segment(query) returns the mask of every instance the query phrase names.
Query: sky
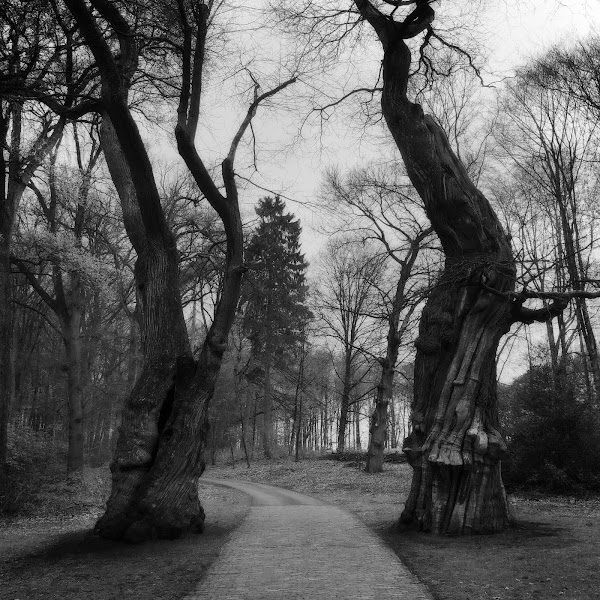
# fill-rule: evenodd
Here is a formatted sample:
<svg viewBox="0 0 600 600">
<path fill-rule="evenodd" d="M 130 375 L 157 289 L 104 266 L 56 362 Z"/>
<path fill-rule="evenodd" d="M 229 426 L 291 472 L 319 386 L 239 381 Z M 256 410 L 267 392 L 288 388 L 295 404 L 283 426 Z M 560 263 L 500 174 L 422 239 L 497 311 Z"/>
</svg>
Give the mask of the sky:
<svg viewBox="0 0 600 600">
<path fill-rule="evenodd" d="M 478 20 L 483 24 L 483 38 L 487 46 L 488 62 L 486 82 L 499 82 L 513 74 L 514 70 L 555 43 L 571 40 L 578 36 L 584 36 L 600 23 L 600 0 L 483 0 L 483 18 Z M 304 229 L 304 248 L 310 260 L 317 258 L 325 236 L 320 232 L 323 224 L 323 214 L 311 207 L 317 195 L 323 170 L 332 165 L 349 168 L 366 160 L 380 157 L 382 148 L 386 151 L 386 142 L 381 139 L 388 133 L 379 128 L 374 131 L 371 140 L 344 126 L 343 119 L 317 144 L 307 150 L 305 146 L 287 156 L 282 151 L 277 161 L 266 170 L 267 176 L 257 179 L 265 182 L 266 186 L 280 187 L 281 192 L 287 197 L 298 202 L 288 202 L 290 208 L 300 216 Z M 443 16 L 443 11 L 448 10 L 453 0 L 442 0 L 438 15 Z M 373 51 L 375 55 L 379 54 L 379 48 L 375 44 Z M 312 134 L 316 137 L 320 133 L 313 129 Z"/>
<path fill-rule="evenodd" d="M 248 174 L 260 187 L 247 186 L 240 195 L 246 218 L 251 218 L 253 205 L 270 191 L 280 193 L 286 200 L 288 208 L 300 218 L 303 226 L 303 249 L 310 262 L 315 262 L 327 238 L 323 231 L 324 226 L 330 224 L 331 216 L 314 207 L 325 168 L 336 166 L 345 169 L 395 151 L 383 125 L 363 131 L 341 110 L 322 132 L 316 124 L 304 124 L 300 134 L 300 120 L 296 106 L 288 104 L 293 96 L 292 92 L 277 99 L 272 110 L 260 108 L 254 120 L 258 172 L 243 171 L 253 160 L 253 145 L 245 143 L 241 144 L 235 169 Z M 471 0 L 482 10 L 473 25 L 486 47 L 488 58 L 486 82 L 494 82 L 498 86 L 529 58 L 538 55 L 555 43 L 568 42 L 596 30 L 600 20 L 600 0 Z M 226 91 L 213 83 L 212 95 L 221 101 L 205 103 L 199 145 L 208 165 L 217 165 L 226 153 L 232 136 L 245 113 L 250 92 L 240 96 L 240 86 Z M 509 342 L 507 348 L 513 350 L 507 364 L 500 358 L 501 380 L 509 381 L 525 369 L 521 341 Z M 368 65 L 377 72 L 382 50 L 374 43 L 360 57 L 361 70 Z M 437 10 L 440 19 L 456 6 L 455 0 L 443 0 Z M 286 49 L 266 44 L 274 57 Z M 345 74 L 352 83 L 351 64 Z M 257 56 L 264 47 L 256 47 Z M 282 100 L 284 109 L 277 108 Z M 529 331 L 536 336 L 535 327 Z M 251 3 L 263 0 L 244 0 Z"/>
<path fill-rule="evenodd" d="M 250 177 L 258 186 L 247 186 L 240 196 L 248 218 L 252 217 L 252 206 L 269 191 L 280 193 L 287 201 L 289 208 L 302 220 L 304 250 L 311 261 L 317 257 L 326 236 L 321 232 L 324 215 L 314 207 L 324 171 L 332 165 L 345 170 L 393 151 L 391 139 L 382 125 L 362 131 L 360 117 L 354 119 L 343 109 L 336 112 L 323 131 L 315 118 L 306 118 L 310 110 L 309 102 L 292 105 L 297 86 L 276 97 L 272 108 L 260 108 L 253 122 L 256 146 L 252 146 L 250 131 L 245 135 L 236 160 L 236 171 Z M 600 24 L 600 0 L 468 0 L 481 7 L 479 16 L 474 25 L 485 45 L 489 61 L 485 78 L 488 83 L 497 83 L 508 77 L 531 56 L 535 56 L 554 43 L 588 33 L 594 24 Z M 233 135 L 244 115 L 250 98 L 249 85 L 244 96 L 244 80 L 238 76 L 237 83 L 228 87 L 220 83 L 221 73 L 211 81 L 208 77 L 208 99 L 203 105 L 198 145 L 208 166 L 217 166 L 226 154 Z M 357 73 L 366 72 L 371 74 L 366 83 L 371 85 L 379 67 L 381 52 L 379 44 L 375 43 L 360 56 L 360 66 L 346 67 L 339 77 L 347 77 L 351 85 Z M 258 56 L 265 46 L 273 56 L 275 68 L 285 61 L 285 45 L 278 46 L 274 36 L 266 44 L 263 39 L 254 49 L 240 51 L 239 59 L 259 70 L 264 67 L 251 54 Z M 443 0 L 437 10 L 441 21 L 446 12 L 467 1 Z M 252 10 L 239 11 L 241 22 L 252 23 Z M 264 0 L 241 0 L 251 8 Z M 167 123 L 164 136 L 172 138 L 172 125 Z M 268 72 L 262 81 L 265 90 L 270 87 Z M 246 168 L 253 162 L 256 149 L 256 170 Z M 178 160 L 176 151 L 171 145 L 170 154 L 173 159 Z M 328 84 L 318 80 L 314 86 Z"/>
</svg>

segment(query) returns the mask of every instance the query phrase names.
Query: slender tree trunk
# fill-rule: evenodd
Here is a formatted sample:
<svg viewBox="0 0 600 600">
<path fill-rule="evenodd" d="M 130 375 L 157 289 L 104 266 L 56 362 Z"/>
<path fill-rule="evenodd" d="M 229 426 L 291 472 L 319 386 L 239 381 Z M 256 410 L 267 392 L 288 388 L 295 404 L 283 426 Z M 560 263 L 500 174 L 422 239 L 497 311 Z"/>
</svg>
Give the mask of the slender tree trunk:
<svg viewBox="0 0 600 600">
<path fill-rule="evenodd" d="M 3 102 L 0 106 L 0 142 L 3 146 L 0 154 L 0 342 L 0 470 L 5 466 L 7 457 L 8 425 L 10 409 L 14 396 L 15 377 L 14 358 L 12 346 L 13 340 L 13 320 L 11 258 L 12 238 L 20 201 L 27 186 L 36 171 L 61 136 L 64 126 L 64 119 L 61 119 L 51 127 L 47 123 L 32 146 L 36 151 L 28 157 L 24 156 L 22 145 L 22 131 L 23 105 L 21 101 L 11 102 L 7 111 Z M 13 47 L 17 66 L 19 64 L 18 51 Z M 9 161 L 5 159 L 7 149 Z"/>
<path fill-rule="evenodd" d="M 414 432 L 405 440 L 404 450 L 413 469 L 411 490 L 398 525 L 442 534 L 489 533 L 504 530 L 511 520 L 508 502 L 501 477 L 500 460 L 506 449 L 499 427 L 496 384 L 496 352 L 500 340 L 513 323 L 510 301 L 486 289 L 482 284 L 499 292 L 513 290 L 517 273 L 509 240 L 488 201 L 470 180 L 464 167 L 451 149 L 442 129 L 432 117 L 424 115 L 422 108 L 406 98 L 412 54 L 403 39 L 403 26 L 388 19 L 364 0 L 356 0 L 357 7 L 374 28 L 384 48 L 382 109 L 385 120 L 401 153 L 409 177 L 423 200 L 428 217 L 441 242 L 445 255 L 445 270 L 429 297 L 421 318 L 415 365 L 415 386 L 411 418 Z"/>
<path fill-rule="evenodd" d="M 265 458 L 270 459 L 273 457 L 274 438 L 274 427 L 272 405 L 272 389 L 271 372 L 272 354 L 268 343 L 265 351 L 264 362 L 264 378 L 262 402 L 262 445 Z"/>
<path fill-rule="evenodd" d="M 299 399 L 298 416 L 296 429 L 295 450 L 295 462 L 299 462 L 300 458 L 300 451 L 302 444 L 302 425 L 303 421 L 302 404 L 302 394 L 300 393 Z"/>
<path fill-rule="evenodd" d="M 554 191 L 560 219 L 560 226 L 563 234 L 564 254 L 565 262 L 572 288 L 578 292 L 586 289 L 582 279 L 586 277 L 584 266 L 581 257 L 581 246 L 579 238 L 573 193 L 573 182 L 565 182 L 565 169 L 570 169 L 562 164 L 562 157 L 554 156 L 547 156 L 547 164 L 553 171 Z M 595 394 L 589 394 L 589 403 L 595 403 L 600 392 L 600 363 L 597 342 L 591 324 L 586 298 L 576 298 L 575 302 L 577 322 L 584 344 L 588 366 L 592 376 Z"/>
<path fill-rule="evenodd" d="M 3 226 L 0 235 L 0 337 L 3 341 L 0 345 L 0 470 L 5 466 L 7 458 L 9 412 L 13 397 L 14 365 L 12 354 L 13 322 L 11 290 L 10 257 L 10 238 L 5 231 Z"/>
<path fill-rule="evenodd" d="M 376 397 L 375 406 L 371 419 L 369 431 L 370 435 L 365 471 L 372 473 L 383 471 L 384 455 L 384 448 L 387 434 L 388 416 L 388 408 L 392 400 L 394 376 L 401 339 L 407 329 L 409 321 L 416 307 L 415 302 L 405 315 L 401 324 L 400 315 L 405 302 L 405 291 L 420 250 L 421 243 L 430 233 L 430 229 L 423 231 L 412 240 L 410 248 L 401 264 L 401 269 L 396 288 L 391 312 L 388 319 L 388 326 L 386 356 L 381 362 L 381 374 Z"/>
<path fill-rule="evenodd" d="M 84 463 L 84 419 L 83 396 L 83 383 L 81 375 L 82 367 L 82 357 L 80 333 L 81 314 L 77 312 L 72 312 L 63 320 L 62 331 L 66 353 L 66 365 L 68 408 L 68 440 L 67 473 L 71 475 L 83 473 Z"/>
<path fill-rule="evenodd" d="M 383 472 L 385 439 L 387 429 L 388 411 L 388 407 L 392 396 L 395 365 L 397 357 L 398 346 L 396 343 L 391 349 L 391 353 L 388 347 L 388 357 L 382 363 L 382 369 L 380 381 L 377 388 L 377 395 L 373 412 L 371 416 L 371 420 L 369 430 L 370 437 L 366 460 L 365 471 L 369 473 Z"/>
<path fill-rule="evenodd" d="M 340 409 L 338 426 L 337 447 L 337 452 L 343 452 L 346 448 L 346 436 L 348 424 L 348 417 L 350 402 L 350 397 L 352 373 L 352 349 L 347 348 L 345 352 L 344 371 L 342 386 L 342 393 L 340 403 Z"/>
<path fill-rule="evenodd" d="M 390 399 L 389 409 L 390 417 L 390 448 L 397 448 L 398 442 L 398 427 L 396 406 L 393 395 Z"/>
<path fill-rule="evenodd" d="M 240 412 L 241 432 L 241 439 L 244 452 L 245 458 L 247 464 L 247 468 L 251 467 L 250 459 L 247 447 L 245 431 L 244 420 L 244 416 L 242 412 Z"/>
</svg>

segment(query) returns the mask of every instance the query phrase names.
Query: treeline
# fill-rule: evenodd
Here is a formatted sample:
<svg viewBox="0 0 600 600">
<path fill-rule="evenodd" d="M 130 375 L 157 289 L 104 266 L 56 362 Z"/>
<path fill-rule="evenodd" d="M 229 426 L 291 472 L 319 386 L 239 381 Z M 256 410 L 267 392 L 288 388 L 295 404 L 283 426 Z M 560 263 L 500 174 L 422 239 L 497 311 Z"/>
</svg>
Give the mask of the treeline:
<svg viewBox="0 0 600 600">
<path fill-rule="evenodd" d="M 581 493 L 600 490 L 598 474 L 600 467 L 600 358 L 598 354 L 598 304 L 596 299 L 599 280 L 597 249 L 599 238 L 598 192 L 600 181 L 598 90 L 597 85 L 600 61 L 600 45 L 595 37 L 569 49 L 555 48 L 521 71 L 505 92 L 495 133 L 498 155 L 505 167 L 494 185 L 496 200 L 504 215 L 518 257 L 523 292 L 539 298 L 537 307 L 547 306 L 552 298 L 562 303 L 554 319 L 546 319 L 544 325 L 513 333 L 523 336 L 527 350 L 522 352 L 527 371 L 504 391 L 504 416 L 509 452 L 503 468 L 510 486 L 534 487 L 567 493 Z"/>
<path fill-rule="evenodd" d="M 114 450 L 123 403 L 139 375 L 141 347 L 133 274 L 135 256 L 127 237 L 114 190 L 105 182 L 101 157 L 89 172 L 82 194 L 83 175 L 60 161 L 61 145 L 57 146 L 47 171 L 36 178 L 35 192 L 23 194 L 12 271 L 15 314 L 14 347 L 15 389 L 8 422 L 8 465 L 15 479 L 31 480 L 41 453 L 46 457 L 45 474 L 55 477 L 66 470 L 76 474 L 86 463 L 95 466 L 107 464 Z M 211 428 L 207 461 L 224 452 L 249 460 L 292 453 L 298 460 L 310 451 L 366 449 L 369 442 L 369 424 L 376 398 L 380 366 L 378 360 L 386 317 L 382 295 L 385 283 L 382 255 L 345 236 L 332 242 L 319 268 L 321 277 L 311 288 L 300 243 L 301 225 L 279 197 L 264 197 L 256 208 L 257 220 L 247 229 L 247 277 L 209 416 Z M 165 179 L 163 202 L 176 235 L 180 255 L 181 291 L 189 334 L 196 350 L 200 348 L 210 325 L 223 273 L 222 233 L 206 210 L 201 209 L 188 179 Z M 412 373 L 408 363 L 402 369 L 391 396 L 386 446 L 398 447 L 408 432 Z M 14 498 L 3 498 L 5 510 L 15 509 Z M 93 130 L 87 130 L 93 149 Z"/>
</svg>

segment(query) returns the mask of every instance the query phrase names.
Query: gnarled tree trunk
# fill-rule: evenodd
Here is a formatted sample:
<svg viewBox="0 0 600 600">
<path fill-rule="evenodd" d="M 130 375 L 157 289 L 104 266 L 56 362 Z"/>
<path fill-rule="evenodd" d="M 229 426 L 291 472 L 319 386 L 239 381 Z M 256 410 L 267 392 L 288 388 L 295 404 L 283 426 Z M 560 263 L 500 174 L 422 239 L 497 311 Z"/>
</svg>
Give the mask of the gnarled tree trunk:
<svg viewBox="0 0 600 600">
<path fill-rule="evenodd" d="M 179 296 L 178 255 L 174 242 L 167 233 L 164 240 L 150 242 L 143 225 L 130 172 L 109 119 L 105 117 L 102 127 L 102 142 L 108 164 L 121 198 L 126 226 L 138 255 L 135 272 L 143 350 L 142 369 L 124 409 L 114 461 L 112 465 L 113 485 L 106 512 L 96 525 L 96 530 L 105 537 L 139 541 L 152 537 L 176 537 L 187 530 L 202 531 L 204 514 L 197 492 L 197 481 L 203 469 L 202 453 L 206 445 L 208 428 L 206 418 L 207 405 L 213 391 L 226 342 L 227 335 L 210 333 L 197 363 L 192 357 Z"/>
<path fill-rule="evenodd" d="M 174 538 L 187 531 L 202 531 L 204 514 L 198 495 L 197 483 L 204 466 L 202 454 L 207 442 L 207 414 L 240 295 L 243 270 L 243 236 L 233 164 L 237 147 L 261 100 L 289 84 L 285 83 L 255 99 L 222 164 L 223 179 L 227 196 L 221 194 L 198 155 L 194 145 L 201 91 L 203 62 L 209 7 L 205 4 L 177 3 L 181 26 L 183 61 L 182 86 L 175 133 L 179 152 L 199 187 L 222 221 L 226 236 L 226 265 L 219 303 L 198 359 L 193 358 L 185 325 L 179 290 L 178 255 L 175 238 L 169 227 L 162 209 L 149 157 L 127 103 L 130 80 L 137 68 L 138 56 L 134 33 L 115 5 L 107 0 L 94 0 L 94 7 L 109 25 L 119 41 L 119 60 L 115 58 L 85 0 L 65 0 L 95 59 L 101 76 L 103 117 L 101 137 L 107 163 L 121 200 L 126 228 L 137 254 L 135 278 L 144 364 L 124 409 L 112 470 L 112 488 L 105 512 L 96 525 L 96 532 L 105 537 L 136 542 L 154 537 Z"/>
<path fill-rule="evenodd" d="M 387 124 L 402 155 L 409 177 L 423 200 L 425 209 L 445 253 L 445 269 L 437 285 L 430 294 L 421 319 L 415 366 L 415 387 L 411 418 L 414 432 L 405 440 L 404 448 L 413 469 L 411 490 L 399 522 L 400 527 L 411 527 L 440 534 L 489 533 L 504 530 L 511 520 L 508 502 L 501 479 L 500 460 L 505 450 L 505 443 L 499 430 L 496 385 L 496 352 L 500 338 L 508 331 L 513 321 L 511 302 L 499 293 L 514 289 L 516 270 L 509 240 L 488 201 L 470 180 L 464 167 L 453 152 L 441 128 L 432 117 L 424 115 L 421 107 L 407 98 L 411 54 L 403 38 L 412 37 L 404 25 L 385 17 L 365 0 L 356 0 L 357 7 L 374 28 L 384 48 L 382 109 Z"/>
</svg>

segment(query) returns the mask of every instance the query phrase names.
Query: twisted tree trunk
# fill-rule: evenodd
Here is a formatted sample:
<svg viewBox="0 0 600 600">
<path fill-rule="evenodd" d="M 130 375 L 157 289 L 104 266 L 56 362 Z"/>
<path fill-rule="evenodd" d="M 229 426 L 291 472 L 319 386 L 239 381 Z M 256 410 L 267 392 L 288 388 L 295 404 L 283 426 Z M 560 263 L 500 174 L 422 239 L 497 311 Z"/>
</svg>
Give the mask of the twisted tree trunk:
<svg viewBox="0 0 600 600">
<path fill-rule="evenodd" d="M 488 201 L 470 180 L 464 167 L 453 152 L 440 126 L 406 95 L 412 54 L 402 38 L 411 37 L 402 23 L 396 23 L 376 10 L 365 0 L 356 0 L 357 6 L 366 20 L 374 27 L 384 49 L 382 110 L 387 124 L 401 153 L 410 179 L 423 200 L 425 209 L 445 253 L 445 269 L 437 285 L 429 296 L 420 324 L 415 367 L 415 387 L 411 418 L 414 432 L 405 440 L 404 450 L 413 469 L 411 491 L 399 522 L 400 528 L 411 527 L 440 534 L 489 533 L 504 530 L 511 521 L 509 506 L 501 478 L 500 461 L 506 447 L 499 429 L 496 386 L 496 352 L 500 338 L 508 331 L 513 321 L 511 301 L 492 292 L 513 291 L 516 271 L 509 240 Z"/>
<path fill-rule="evenodd" d="M 207 411 L 217 378 L 240 291 L 242 272 L 242 231 L 240 218 L 234 219 L 231 229 L 234 233 L 228 240 L 228 268 L 215 318 L 197 361 L 193 359 L 185 326 L 179 293 L 177 249 L 169 234 L 150 243 L 141 216 L 132 178 L 110 120 L 105 116 L 102 127 L 102 141 L 108 165 L 121 198 L 126 228 L 138 254 L 135 273 L 144 359 L 141 372 L 124 409 L 114 461 L 112 465 L 113 485 L 106 511 L 95 527 L 103 537 L 140 541 L 153 537 L 172 538 L 188 531 L 203 531 L 204 512 L 197 494 L 197 481 L 204 468 L 202 456 L 208 437 Z"/>
<path fill-rule="evenodd" d="M 222 171 L 227 197 L 221 194 L 198 155 L 194 145 L 202 82 L 202 72 L 209 8 L 206 4 L 192 5 L 182 0 L 177 2 L 181 24 L 183 59 L 182 87 L 175 134 L 179 152 L 199 187 L 222 221 L 227 239 L 225 275 L 214 318 L 197 361 L 193 359 L 184 319 L 179 290 L 178 255 L 175 238 L 165 218 L 149 157 L 127 103 L 129 85 L 138 65 L 138 53 L 134 33 L 115 5 L 107 0 L 94 0 L 94 7 L 111 27 L 119 42 L 118 61 L 102 34 L 99 23 L 84 0 L 65 0 L 97 64 L 102 83 L 101 92 L 103 115 L 101 138 L 108 166 L 120 196 L 127 233 L 136 251 L 135 278 L 143 355 L 142 369 L 124 409 L 112 470 L 112 488 L 105 512 L 96 525 L 96 531 L 104 537 L 137 542 L 153 537 L 174 538 L 187 531 L 203 530 L 204 514 L 198 495 L 197 483 L 204 467 L 202 454 L 207 442 L 207 414 L 240 295 L 243 271 L 243 236 L 233 164 L 237 147 L 261 100 L 272 95 L 290 83 L 285 83 L 255 99 L 222 164 Z"/>
</svg>

